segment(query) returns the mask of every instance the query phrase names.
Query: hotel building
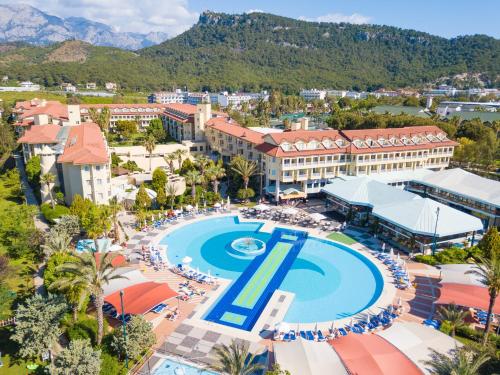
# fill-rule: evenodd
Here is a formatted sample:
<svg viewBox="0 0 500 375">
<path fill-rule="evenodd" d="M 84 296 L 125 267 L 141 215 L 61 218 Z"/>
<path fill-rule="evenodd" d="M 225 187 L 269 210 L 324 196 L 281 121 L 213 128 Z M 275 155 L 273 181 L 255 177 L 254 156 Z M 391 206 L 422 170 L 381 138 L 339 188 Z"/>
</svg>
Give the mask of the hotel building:
<svg viewBox="0 0 500 375">
<path fill-rule="evenodd" d="M 206 132 L 208 148 L 215 156 L 219 156 L 226 162 L 236 155 L 242 155 L 259 163 L 264 174 L 266 192 L 273 195 L 277 200 L 286 199 L 284 191 L 292 189 L 304 196 L 318 192 L 332 179 L 339 176 L 361 176 L 385 172 L 408 171 L 425 168 L 435 170 L 441 170 L 448 166 L 456 142 L 449 140 L 442 130 L 434 126 L 424 126 L 387 129 L 337 131 L 332 129 L 324 130 L 307 130 L 307 121 L 303 121 L 299 130 L 264 133 L 244 128 L 228 120 L 220 119 L 208 123 Z"/>
<path fill-rule="evenodd" d="M 89 109 L 94 108 L 99 112 L 104 108 L 108 108 L 111 114 L 110 121 L 110 126 L 111 128 L 115 126 L 117 121 L 123 120 L 134 121 L 138 121 L 139 128 L 143 129 L 146 128 L 151 120 L 160 118 L 167 106 L 163 104 L 150 104 L 83 104 L 79 106 L 80 114 L 83 122 L 91 121 L 89 113 Z"/>
</svg>

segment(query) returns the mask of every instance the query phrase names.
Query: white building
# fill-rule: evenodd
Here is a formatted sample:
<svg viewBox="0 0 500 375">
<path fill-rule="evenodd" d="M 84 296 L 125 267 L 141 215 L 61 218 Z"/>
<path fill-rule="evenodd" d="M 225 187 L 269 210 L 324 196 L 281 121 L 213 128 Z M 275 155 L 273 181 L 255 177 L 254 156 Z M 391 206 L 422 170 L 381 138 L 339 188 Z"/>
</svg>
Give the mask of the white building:
<svg viewBox="0 0 500 375">
<path fill-rule="evenodd" d="M 318 100 L 324 100 L 326 97 L 327 93 L 325 90 L 309 89 L 304 89 L 300 91 L 299 95 L 305 99 L 307 101 Z"/>
<path fill-rule="evenodd" d="M 151 94 L 148 98 L 149 103 L 167 104 L 178 103 L 186 103 L 187 101 L 188 93 L 179 89 L 175 90 L 177 91 L 171 92 L 155 92 Z"/>
<path fill-rule="evenodd" d="M 342 98 L 346 96 L 347 92 L 347 90 L 327 90 L 327 91 L 326 95 L 330 97 L 337 97 Z"/>
<path fill-rule="evenodd" d="M 89 90 L 94 90 L 98 87 L 97 86 L 95 82 L 90 82 L 86 83 L 86 89 Z"/>
<path fill-rule="evenodd" d="M 105 89 L 109 91 L 116 91 L 118 89 L 118 85 L 116 83 L 112 82 L 106 82 L 105 85 Z"/>
<path fill-rule="evenodd" d="M 75 93 L 77 90 L 76 86 L 70 83 L 64 83 L 62 84 L 61 85 L 61 89 L 66 92 L 73 93 Z"/>
<path fill-rule="evenodd" d="M 0 86 L 0 92 L 25 92 L 40 91 L 40 85 L 32 83 L 31 81 L 20 82 L 19 86 Z"/>
</svg>

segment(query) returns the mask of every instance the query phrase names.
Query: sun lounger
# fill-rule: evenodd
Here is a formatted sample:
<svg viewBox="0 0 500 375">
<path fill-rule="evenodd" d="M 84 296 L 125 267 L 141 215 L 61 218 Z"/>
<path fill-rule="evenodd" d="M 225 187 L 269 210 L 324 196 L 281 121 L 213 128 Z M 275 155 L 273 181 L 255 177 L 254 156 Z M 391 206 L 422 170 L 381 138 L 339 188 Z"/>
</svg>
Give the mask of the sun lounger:
<svg viewBox="0 0 500 375">
<path fill-rule="evenodd" d="M 307 340 L 314 341 L 314 335 L 312 331 L 311 330 L 307 330 L 309 331 L 306 331 L 306 334 Z"/>
<path fill-rule="evenodd" d="M 341 336 L 347 336 L 348 333 L 344 328 L 340 328 L 338 329 Z"/>
<path fill-rule="evenodd" d="M 291 340 L 290 335 L 290 333 L 287 333 L 283 335 L 282 341 L 287 341 L 287 342 Z"/>
<path fill-rule="evenodd" d="M 151 311 L 157 314 L 159 314 L 163 312 L 166 308 L 168 305 L 161 303 L 160 304 L 154 307 Z"/>
<path fill-rule="evenodd" d="M 305 331 L 301 330 L 300 333 L 300 337 L 304 339 L 307 339 Z"/>
<path fill-rule="evenodd" d="M 295 341 L 296 339 L 296 335 L 295 331 L 290 331 L 290 339 L 291 341 Z"/>
<path fill-rule="evenodd" d="M 440 322 L 436 320 L 427 319 L 423 321 L 423 324 L 427 326 L 432 327 L 436 329 L 439 329 L 440 325 Z"/>
<path fill-rule="evenodd" d="M 326 339 L 321 330 L 319 330 L 317 331 L 318 341 L 325 341 Z"/>
</svg>

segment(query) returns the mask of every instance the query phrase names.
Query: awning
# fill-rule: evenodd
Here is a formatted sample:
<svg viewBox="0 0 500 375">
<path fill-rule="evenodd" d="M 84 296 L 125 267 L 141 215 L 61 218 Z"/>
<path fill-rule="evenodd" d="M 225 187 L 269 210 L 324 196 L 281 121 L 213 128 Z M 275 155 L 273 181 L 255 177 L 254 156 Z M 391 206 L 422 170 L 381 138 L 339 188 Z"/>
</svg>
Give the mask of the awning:
<svg viewBox="0 0 500 375">
<path fill-rule="evenodd" d="M 130 314 L 145 314 L 158 304 L 179 295 L 174 291 L 165 283 L 145 282 L 128 287 L 124 289 L 124 297 L 123 295 L 125 313 Z M 118 314 L 122 314 L 119 290 L 104 298 L 106 302 L 114 306 Z"/>
<path fill-rule="evenodd" d="M 315 221 L 319 221 L 329 219 L 326 216 L 320 213 L 313 213 L 309 215 L 310 218 Z"/>
<path fill-rule="evenodd" d="M 421 370 L 401 352 L 394 346 L 382 338 L 376 335 L 362 335 L 350 334 L 338 339 L 329 341 L 344 363 L 352 374 L 365 375 L 398 375 L 402 374 L 409 375 L 418 375 L 423 374 Z"/>
<path fill-rule="evenodd" d="M 133 285 L 144 283 L 149 281 L 142 273 L 140 270 L 134 268 L 128 267 L 122 267 L 116 269 L 113 273 L 114 276 L 115 274 L 124 276 L 125 278 L 114 279 L 104 286 L 104 296 L 110 295 L 117 291 L 125 289 Z"/>
<path fill-rule="evenodd" d="M 474 264 L 445 264 L 439 266 L 441 277 L 441 283 L 453 283 L 470 285 L 474 285 L 483 287 L 483 285 L 480 281 L 480 276 L 473 274 L 466 274 L 466 272 L 474 269 Z"/>
<path fill-rule="evenodd" d="M 126 265 L 127 261 L 124 255 L 118 254 L 111 254 L 111 252 L 109 256 L 108 254 L 108 259 L 112 259 L 111 263 L 113 267 L 120 267 Z M 94 253 L 94 254 L 96 261 L 97 266 L 99 266 L 99 264 L 101 257 L 103 253 L 98 252 Z"/>
<path fill-rule="evenodd" d="M 275 360 L 280 366 L 282 370 L 287 370 L 292 374 L 308 375 L 325 374 L 340 374 L 338 375 L 348 374 L 337 353 L 325 342 L 316 342 L 305 340 L 299 338 L 294 342 L 273 343 Z"/>
<path fill-rule="evenodd" d="M 454 283 L 440 283 L 440 295 L 437 301 L 434 302 L 437 304 L 443 304 L 447 305 L 452 303 L 456 305 L 487 310 L 489 305 L 489 296 L 487 288 L 479 286 Z M 496 314 L 500 314 L 500 299 L 497 299 L 492 311 Z"/>
<path fill-rule="evenodd" d="M 463 345 L 451 337 L 435 329 L 412 322 L 395 322 L 391 327 L 385 330 L 378 332 L 377 335 L 381 337 L 396 347 L 402 352 L 425 373 L 429 373 L 424 362 L 431 359 L 433 349 L 443 354 L 447 354 L 458 346 Z"/>
</svg>

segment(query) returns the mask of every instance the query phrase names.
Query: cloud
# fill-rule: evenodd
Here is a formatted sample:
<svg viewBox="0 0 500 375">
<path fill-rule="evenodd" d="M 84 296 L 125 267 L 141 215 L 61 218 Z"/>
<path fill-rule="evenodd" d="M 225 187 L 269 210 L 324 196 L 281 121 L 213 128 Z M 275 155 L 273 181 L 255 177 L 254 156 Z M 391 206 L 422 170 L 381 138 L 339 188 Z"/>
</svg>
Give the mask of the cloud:
<svg viewBox="0 0 500 375">
<path fill-rule="evenodd" d="M 263 13 L 265 12 L 261 9 L 250 9 L 245 12 L 246 14 L 257 13 Z"/>
<path fill-rule="evenodd" d="M 350 15 L 346 15 L 341 13 L 331 13 L 313 18 L 309 18 L 302 16 L 298 18 L 301 20 L 316 22 L 324 22 L 341 23 L 362 24 L 368 23 L 371 21 L 371 17 L 362 15 L 357 13 L 354 13 Z"/>
<path fill-rule="evenodd" d="M 144 0 L 138 1 L 132 0 L 25 0 L 23 2 L 33 6 L 47 13 L 61 17 L 81 17 L 106 24 L 113 27 L 118 31 L 147 33 L 153 31 L 165 32 L 170 36 L 174 36 L 186 30 L 196 22 L 200 14 L 189 10 L 187 0 Z M 3 3 L 13 3 L 10 1 L 2 0 Z"/>
</svg>

